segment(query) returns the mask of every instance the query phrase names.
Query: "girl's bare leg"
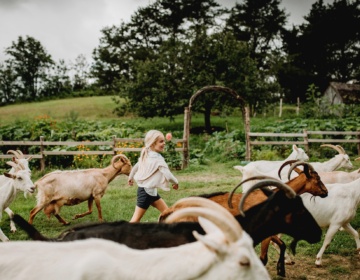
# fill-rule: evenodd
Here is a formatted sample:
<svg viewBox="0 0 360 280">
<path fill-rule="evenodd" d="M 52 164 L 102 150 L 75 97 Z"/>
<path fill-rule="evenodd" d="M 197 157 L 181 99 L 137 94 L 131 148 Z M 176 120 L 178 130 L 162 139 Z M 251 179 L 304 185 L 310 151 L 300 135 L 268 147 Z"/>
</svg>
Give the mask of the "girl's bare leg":
<svg viewBox="0 0 360 280">
<path fill-rule="evenodd" d="M 135 210 L 132 217 L 130 221 L 132 223 L 136 222 L 140 222 L 141 219 L 145 213 L 147 209 L 145 209 L 141 208 L 137 206 L 136 205 Z"/>
<path fill-rule="evenodd" d="M 151 204 L 152 206 L 156 208 L 161 212 L 162 212 L 168 208 L 167 203 L 166 205 L 165 201 L 161 198 Z"/>
</svg>

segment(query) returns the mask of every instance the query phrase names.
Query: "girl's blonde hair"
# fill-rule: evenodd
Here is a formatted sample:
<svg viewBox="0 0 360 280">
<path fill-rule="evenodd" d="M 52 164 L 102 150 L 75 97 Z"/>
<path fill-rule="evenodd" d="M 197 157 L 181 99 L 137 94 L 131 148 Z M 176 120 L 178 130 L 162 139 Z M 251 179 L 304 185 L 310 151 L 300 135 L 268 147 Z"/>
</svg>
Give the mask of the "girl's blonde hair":
<svg viewBox="0 0 360 280">
<path fill-rule="evenodd" d="M 139 158 L 140 163 L 144 161 L 147 156 L 148 152 L 150 148 L 157 140 L 160 136 L 164 137 L 163 133 L 157 130 L 150 130 L 146 133 L 144 141 L 145 146 L 142 150 L 140 156 L 140 160 Z"/>
</svg>

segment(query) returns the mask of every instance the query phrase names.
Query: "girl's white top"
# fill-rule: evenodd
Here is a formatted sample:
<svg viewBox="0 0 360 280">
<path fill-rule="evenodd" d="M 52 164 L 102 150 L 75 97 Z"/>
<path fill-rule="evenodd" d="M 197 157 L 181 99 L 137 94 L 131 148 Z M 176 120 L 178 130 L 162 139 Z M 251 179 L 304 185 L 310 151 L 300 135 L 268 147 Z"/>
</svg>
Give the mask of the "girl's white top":
<svg viewBox="0 0 360 280">
<path fill-rule="evenodd" d="M 152 196 L 157 196 L 157 188 L 160 188 L 166 191 L 170 191 L 169 183 L 178 184 L 178 181 L 171 172 L 167 164 L 161 154 L 153 151 L 149 150 L 148 155 L 141 167 L 139 170 L 139 162 L 137 162 L 130 172 L 129 176 L 129 180 L 134 179 L 139 187 L 143 187 L 148 194 Z"/>
</svg>

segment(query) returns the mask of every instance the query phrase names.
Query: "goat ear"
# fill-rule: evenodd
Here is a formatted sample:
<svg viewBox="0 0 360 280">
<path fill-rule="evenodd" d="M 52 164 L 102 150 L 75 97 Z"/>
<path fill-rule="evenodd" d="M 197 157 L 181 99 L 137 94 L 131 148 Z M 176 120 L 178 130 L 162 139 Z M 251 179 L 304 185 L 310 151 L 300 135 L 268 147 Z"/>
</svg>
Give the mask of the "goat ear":
<svg viewBox="0 0 360 280">
<path fill-rule="evenodd" d="M 4 173 L 4 177 L 5 176 L 9 178 L 14 179 L 17 177 L 15 175 L 8 173 Z"/>
<path fill-rule="evenodd" d="M 207 219 L 200 216 L 199 215 L 198 220 L 201 226 L 207 234 L 215 232 L 220 232 L 221 234 L 221 230 L 213 223 Z"/>
</svg>

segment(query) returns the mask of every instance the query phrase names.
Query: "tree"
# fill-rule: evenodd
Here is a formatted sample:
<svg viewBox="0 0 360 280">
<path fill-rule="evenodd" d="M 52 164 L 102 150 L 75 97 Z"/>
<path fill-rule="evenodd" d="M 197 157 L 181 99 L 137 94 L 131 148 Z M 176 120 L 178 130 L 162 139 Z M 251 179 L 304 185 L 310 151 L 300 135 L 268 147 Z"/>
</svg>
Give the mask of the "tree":
<svg viewBox="0 0 360 280">
<path fill-rule="evenodd" d="M 5 50 L 6 54 L 11 56 L 10 60 L 11 60 L 15 71 L 20 78 L 22 83 L 22 92 L 24 95 L 24 99 L 33 100 L 40 96 L 40 91 L 43 86 L 44 81 L 46 77 L 46 70 L 54 63 L 49 54 L 45 50 L 39 41 L 27 35 L 25 39 L 20 36 L 16 42 L 12 42 L 12 45 Z"/>
<path fill-rule="evenodd" d="M 60 60 L 57 64 L 56 62 L 47 73 L 44 87 L 42 90 L 41 96 L 47 98 L 64 96 L 68 94 L 72 91 L 72 86 L 70 80 L 69 73 L 69 69 L 66 65 L 64 60 Z"/>
<path fill-rule="evenodd" d="M 238 3 L 231 9 L 229 18 L 227 21 L 227 28 L 232 31 L 235 37 L 240 41 L 244 41 L 248 43 L 251 57 L 256 60 L 260 68 L 265 69 L 270 67 L 266 66 L 267 60 L 267 55 L 276 47 L 278 41 L 282 40 L 280 36 L 286 22 L 287 16 L 284 11 L 279 8 L 280 0 L 245 0 L 244 3 Z"/>
<path fill-rule="evenodd" d="M 76 91 L 83 90 L 87 88 L 88 87 L 88 83 L 89 69 L 90 66 L 87 61 L 85 56 L 84 55 L 80 55 L 75 59 L 75 63 L 73 63 L 71 68 L 74 72 L 73 79 L 73 90 Z"/>
<path fill-rule="evenodd" d="M 18 94 L 19 87 L 17 74 L 15 72 L 11 61 L 8 61 L 0 65 L 0 104 L 6 104 L 15 102 L 19 97 Z"/>
<path fill-rule="evenodd" d="M 360 0 L 338 0 L 331 4 L 325 5 L 322 0 L 319 0 L 313 4 L 309 14 L 305 18 L 307 22 L 292 30 L 284 34 L 284 49 L 289 55 L 283 70 L 280 74 L 280 83 L 292 93 L 292 100 L 300 96 L 304 101 L 306 90 L 310 84 L 314 84 L 322 93 L 328 85 L 330 81 L 347 82 L 347 81 L 358 77 L 360 62 L 359 48 L 360 44 Z M 293 83 L 285 83 L 291 79 Z"/>
</svg>

